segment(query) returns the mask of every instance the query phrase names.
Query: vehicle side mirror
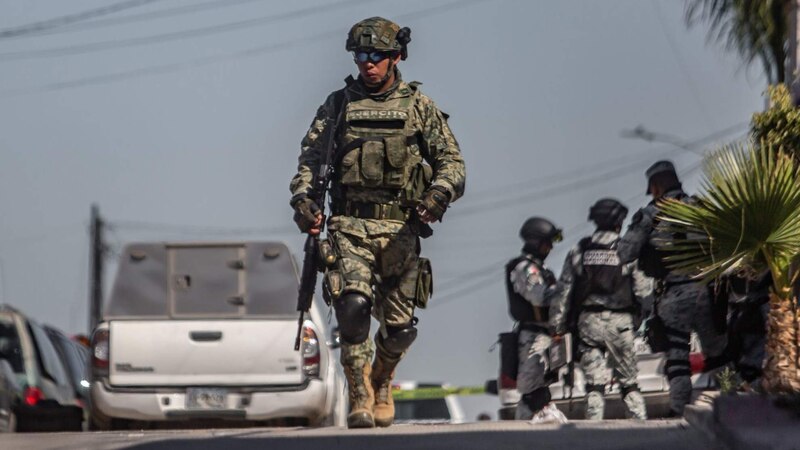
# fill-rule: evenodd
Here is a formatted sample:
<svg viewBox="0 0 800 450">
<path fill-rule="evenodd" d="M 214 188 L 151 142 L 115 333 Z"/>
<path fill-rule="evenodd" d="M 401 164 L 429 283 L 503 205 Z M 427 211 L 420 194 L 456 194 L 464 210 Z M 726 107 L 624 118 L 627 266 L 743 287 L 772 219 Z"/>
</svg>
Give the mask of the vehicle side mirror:
<svg viewBox="0 0 800 450">
<path fill-rule="evenodd" d="M 498 384 L 496 379 L 490 379 L 492 380 L 487 380 L 485 384 L 485 391 L 487 394 L 494 395 L 498 395 Z"/>
<path fill-rule="evenodd" d="M 337 349 L 341 347 L 341 335 L 338 327 L 334 327 L 331 333 L 331 339 L 330 348 L 335 349 Z"/>
</svg>

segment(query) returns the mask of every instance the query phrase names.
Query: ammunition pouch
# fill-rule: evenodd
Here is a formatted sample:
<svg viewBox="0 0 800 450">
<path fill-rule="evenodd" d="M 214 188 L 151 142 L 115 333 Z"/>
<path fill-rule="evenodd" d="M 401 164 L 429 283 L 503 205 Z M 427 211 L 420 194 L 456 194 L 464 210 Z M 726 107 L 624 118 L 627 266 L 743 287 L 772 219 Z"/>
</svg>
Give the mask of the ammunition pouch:
<svg viewBox="0 0 800 450">
<path fill-rule="evenodd" d="M 330 269 L 325 272 L 323 283 L 323 298 L 328 307 L 334 301 L 340 297 L 344 288 L 345 282 L 343 277 L 339 271 L 334 269 Z"/>
<path fill-rule="evenodd" d="M 406 298 L 414 302 L 414 306 L 421 309 L 425 309 L 433 290 L 433 283 L 432 270 L 430 262 L 427 258 L 418 258 L 415 278 L 408 277 L 401 280 L 399 287 L 400 293 Z"/>
</svg>

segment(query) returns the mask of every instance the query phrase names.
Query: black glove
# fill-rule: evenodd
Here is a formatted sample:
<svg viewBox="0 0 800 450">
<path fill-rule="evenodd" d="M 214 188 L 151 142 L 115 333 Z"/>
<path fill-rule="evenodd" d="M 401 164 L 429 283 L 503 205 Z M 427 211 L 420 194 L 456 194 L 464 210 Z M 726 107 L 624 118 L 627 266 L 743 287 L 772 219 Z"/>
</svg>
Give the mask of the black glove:
<svg viewBox="0 0 800 450">
<path fill-rule="evenodd" d="M 299 194 L 292 197 L 290 204 L 295 211 L 293 219 L 302 233 L 307 233 L 317 222 L 320 209 L 316 203 L 305 194 Z"/>
<path fill-rule="evenodd" d="M 445 189 L 439 186 L 432 186 L 423 193 L 420 205 L 429 213 L 434 216 L 436 220 L 442 221 L 441 220 L 450 202 L 450 195 Z"/>
</svg>

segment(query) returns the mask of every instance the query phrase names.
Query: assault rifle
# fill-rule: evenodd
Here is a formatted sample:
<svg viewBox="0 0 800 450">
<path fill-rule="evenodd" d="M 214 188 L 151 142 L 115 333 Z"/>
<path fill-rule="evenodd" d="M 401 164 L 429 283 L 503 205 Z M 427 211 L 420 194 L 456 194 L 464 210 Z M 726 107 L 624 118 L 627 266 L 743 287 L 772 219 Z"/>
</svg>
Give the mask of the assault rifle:
<svg viewBox="0 0 800 450">
<path fill-rule="evenodd" d="M 344 109 L 341 105 L 344 92 L 337 92 L 334 101 L 334 111 L 338 111 L 335 118 L 330 114 L 325 123 L 325 134 L 323 140 L 326 146 L 323 163 L 319 165 L 319 170 L 313 176 L 311 189 L 307 192 L 308 197 L 318 206 L 322 215 L 322 223 L 320 229 L 320 235 L 325 225 L 325 217 L 324 212 L 327 192 L 333 171 L 332 162 L 334 158 L 335 149 L 336 129 Z M 294 350 L 299 352 L 304 315 L 311 307 L 316 286 L 320 262 L 319 235 L 308 234 L 304 246 L 304 256 L 297 301 L 297 309 L 300 313 L 298 321 L 298 328 L 295 341 Z"/>
</svg>

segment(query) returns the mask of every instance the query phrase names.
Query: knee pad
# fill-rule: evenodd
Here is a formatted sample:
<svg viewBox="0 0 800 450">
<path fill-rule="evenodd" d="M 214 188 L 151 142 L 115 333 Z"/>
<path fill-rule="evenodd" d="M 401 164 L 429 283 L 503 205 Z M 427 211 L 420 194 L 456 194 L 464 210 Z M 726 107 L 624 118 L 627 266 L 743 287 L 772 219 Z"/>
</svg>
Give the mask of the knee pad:
<svg viewBox="0 0 800 450">
<path fill-rule="evenodd" d="M 586 384 L 585 386 L 585 390 L 587 395 L 592 392 L 596 392 L 600 394 L 602 397 L 605 393 L 605 385 L 603 384 Z"/>
<path fill-rule="evenodd" d="M 638 384 L 631 384 L 633 385 L 625 386 L 621 386 L 620 389 L 621 396 L 623 399 L 630 393 L 635 392 L 639 392 L 639 388 Z"/>
<path fill-rule="evenodd" d="M 543 387 L 535 390 L 527 394 L 522 395 L 521 399 L 530 409 L 534 413 L 540 410 L 546 405 L 550 402 L 551 398 L 550 391 L 548 387 Z"/>
<path fill-rule="evenodd" d="M 341 338 L 344 343 L 353 345 L 362 343 L 367 340 L 369 334 L 371 302 L 369 298 L 360 293 L 354 292 L 350 292 L 343 295 L 333 302 Z"/>
<path fill-rule="evenodd" d="M 417 328 L 413 325 L 417 322 L 413 321 L 399 326 L 386 326 L 387 336 L 385 339 L 379 334 L 380 343 L 385 350 L 393 354 L 399 355 L 406 351 L 417 337 Z"/>
</svg>

